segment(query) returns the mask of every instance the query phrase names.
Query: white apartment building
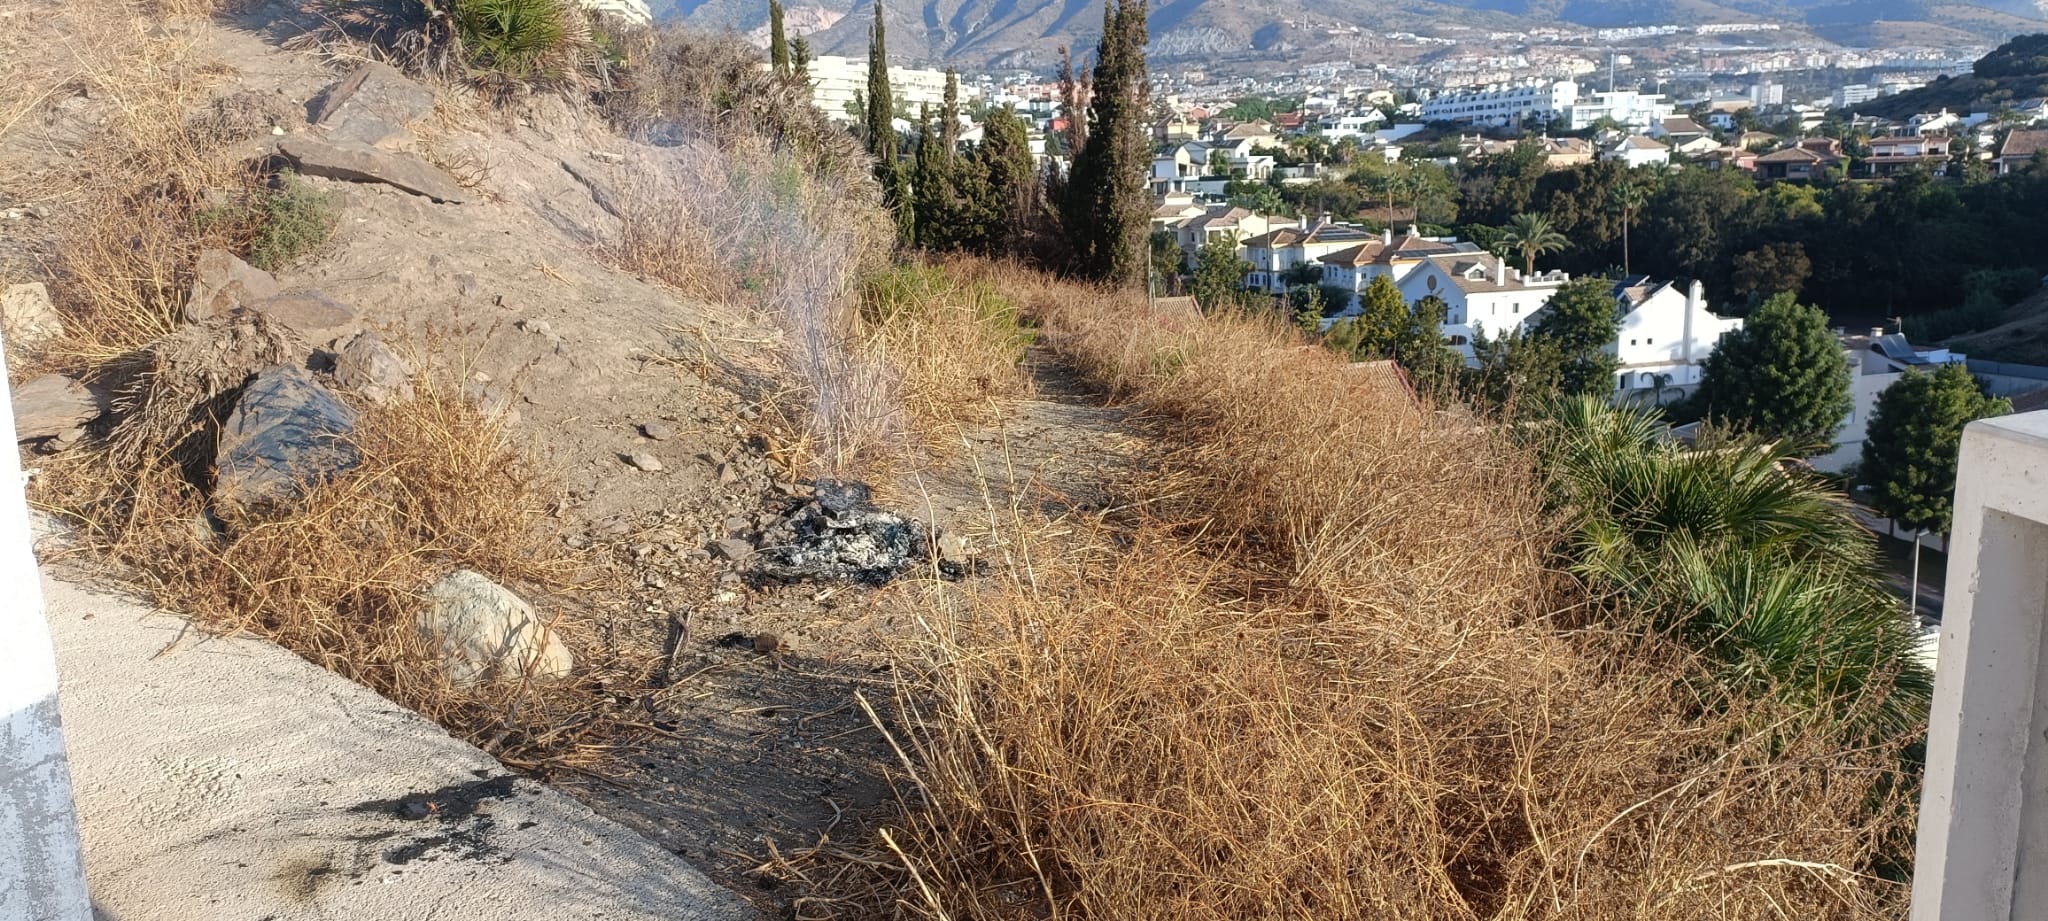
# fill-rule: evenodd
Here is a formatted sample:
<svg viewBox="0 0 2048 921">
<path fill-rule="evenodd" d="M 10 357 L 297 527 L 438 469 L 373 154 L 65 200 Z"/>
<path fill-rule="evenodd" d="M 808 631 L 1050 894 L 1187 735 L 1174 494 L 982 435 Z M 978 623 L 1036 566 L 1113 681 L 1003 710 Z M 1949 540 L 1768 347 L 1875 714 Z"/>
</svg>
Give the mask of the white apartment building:
<svg viewBox="0 0 2048 921">
<path fill-rule="evenodd" d="M 1832 99 L 1834 108 L 1848 108 L 1878 99 L 1885 94 L 1883 89 L 1865 84 L 1850 84 L 1837 88 Z"/>
<path fill-rule="evenodd" d="M 1579 98 L 1579 85 L 1569 79 L 1551 82 L 1533 82 L 1509 85 L 1493 85 L 1482 89 L 1447 92 L 1425 102 L 1422 107 L 1423 121 L 1445 121 L 1492 126 L 1520 125 L 1526 122 L 1546 124 L 1562 116 Z"/>
<path fill-rule="evenodd" d="M 1311 222 L 1305 216 L 1296 227 L 1278 228 L 1245 241 L 1246 257 L 1251 266 L 1245 287 L 1270 293 L 1284 293 L 1288 288 L 1285 276 L 1289 270 L 1320 261 L 1323 257 L 1361 245 L 1365 241 L 1377 239 L 1378 235 L 1355 225 L 1331 222 L 1327 213 L 1320 220 Z"/>
<path fill-rule="evenodd" d="M 813 103 L 830 118 L 837 120 L 851 120 L 847 106 L 866 91 L 868 66 L 866 59 L 826 54 L 814 59 L 807 66 L 813 90 Z M 894 100 L 914 113 L 920 105 L 929 105 L 935 109 L 943 103 L 947 82 L 945 71 L 890 66 L 889 80 Z M 961 105 L 979 96 L 980 89 L 964 82 L 960 88 Z M 643 2 L 643 0 L 600 0 L 600 2 Z"/>
<path fill-rule="evenodd" d="M 1604 118 L 1609 118 L 1629 129 L 1646 132 L 1659 128 L 1677 109 L 1665 101 L 1663 94 L 1645 94 L 1630 90 L 1593 93 L 1590 99 L 1583 99 L 1570 105 L 1567 114 L 1567 130 L 1584 130 Z"/>
<path fill-rule="evenodd" d="M 1448 307 L 1441 330 L 1449 345 L 1457 349 L 1468 362 L 1476 359 L 1471 339 L 1482 332 L 1494 338 L 1518 328 L 1538 312 L 1570 277 L 1561 271 L 1525 275 L 1494 254 L 1458 252 L 1427 258 L 1395 281 L 1404 298 L 1412 305 L 1431 295 L 1443 299 Z"/>
<path fill-rule="evenodd" d="M 612 14 L 636 25 L 651 25 L 653 19 L 649 5 L 645 0 L 581 0 L 581 6 L 593 12 L 603 14 Z"/>
</svg>

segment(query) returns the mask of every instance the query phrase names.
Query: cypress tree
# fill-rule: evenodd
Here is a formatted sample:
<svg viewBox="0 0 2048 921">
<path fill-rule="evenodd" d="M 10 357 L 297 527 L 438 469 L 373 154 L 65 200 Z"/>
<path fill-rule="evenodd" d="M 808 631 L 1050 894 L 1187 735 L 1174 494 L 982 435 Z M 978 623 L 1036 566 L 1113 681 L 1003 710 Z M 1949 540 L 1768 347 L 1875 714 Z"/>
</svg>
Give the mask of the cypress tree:
<svg viewBox="0 0 2048 921">
<path fill-rule="evenodd" d="M 933 131 L 928 107 L 921 107 L 913 176 L 914 244 L 929 250 L 950 249 L 954 228 L 948 226 L 950 216 L 946 200 L 949 193 L 949 181 L 946 158 L 940 141 Z"/>
<path fill-rule="evenodd" d="M 888 71 L 883 4 L 877 0 L 869 53 L 865 122 L 868 150 L 876 159 L 876 174 L 883 188 L 884 204 L 894 210 L 900 239 L 908 241 L 915 239 L 915 224 L 907 172 L 898 155 L 898 136 L 893 126 L 894 106 Z"/>
<path fill-rule="evenodd" d="M 957 73 L 950 66 L 946 72 L 947 84 L 944 92 L 939 139 L 944 157 L 949 161 L 953 160 L 957 154 L 960 141 L 959 117 L 960 113 L 958 96 L 959 82 Z"/>
<path fill-rule="evenodd" d="M 809 83 L 808 63 L 812 60 L 808 40 L 801 36 L 790 39 L 790 50 L 792 74 L 795 79 L 805 84 Z"/>
<path fill-rule="evenodd" d="M 1030 147 L 1026 123 L 1006 106 L 990 111 L 983 125 L 984 135 L 975 155 L 985 177 L 987 209 L 991 226 L 985 236 L 984 247 L 993 254 L 1011 254 L 1031 233 L 1040 211 L 1041 177 Z"/>
<path fill-rule="evenodd" d="M 791 72 L 791 64 L 788 44 L 786 40 L 784 21 L 784 9 L 780 0 L 769 0 L 770 36 L 770 55 L 773 72 L 779 76 L 787 77 Z"/>
<path fill-rule="evenodd" d="M 1076 153 L 1063 213 L 1066 234 L 1073 248 L 1073 269 L 1081 276 L 1122 286 L 1144 284 L 1148 263 L 1146 237 L 1149 221 L 1147 170 L 1150 148 L 1143 122 L 1148 114 L 1148 92 L 1143 51 L 1146 33 L 1144 0 L 1109 0 L 1105 3 L 1104 30 L 1090 84 L 1088 138 Z"/>
</svg>

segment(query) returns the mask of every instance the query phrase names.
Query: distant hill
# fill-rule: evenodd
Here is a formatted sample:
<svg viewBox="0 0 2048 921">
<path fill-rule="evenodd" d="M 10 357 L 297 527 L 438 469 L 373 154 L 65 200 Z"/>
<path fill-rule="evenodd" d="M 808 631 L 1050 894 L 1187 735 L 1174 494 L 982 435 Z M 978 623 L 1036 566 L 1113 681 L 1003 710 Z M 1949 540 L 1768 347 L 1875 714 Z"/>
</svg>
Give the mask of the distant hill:
<svg viewBox="0 0 2048 921">
<path fill-rule="evenodd" d="M 1932 43 L 2001 40 L 2022 32 L 2048 31 L 2048 0 L 1533 0 L 1152 0 L 1151 25 L 1155 60 L 1194 61 L 1230 56 L 1264 56 L 1283 61 L 1298 48 L 1326 40 L 1317 27 L 1332 24 L 1427 33 L 1444 26 L 1512 29 L 1561 24 L 1593 27 L 1734 22 L 1777 22 L 1850 45 L 1879 46 L 1913 35 Z M 1058 46 L 1089 49 L 1099 36 L 1102 0 L 885 0 L 893 55 L 900 61 L 981 66 L 1044 68 L 1054 63 Z M 801 29 L 819 53 L 862 54 L 874 0 L 790 0 L 790 21 L 815 26 Z M 656 16 L 753 35 L 766 23 L 766 0 L 652 0 Z"/>
<path fill-rule="evenodd" d="M 1903 120 L 1919 112 L 1933 112 L 1944 108 L 1960 113 L 1996 110 L 1998 106 L 2031 98 L 2048 97 L 2048 34 L 2031 34 L 2017 37 L 1989 53 L 1975 64 L 1970 75 L 1942 78 L 1922 88 L 1875 100 L 1855 107 L 1856 113 Z"/>
</svg>

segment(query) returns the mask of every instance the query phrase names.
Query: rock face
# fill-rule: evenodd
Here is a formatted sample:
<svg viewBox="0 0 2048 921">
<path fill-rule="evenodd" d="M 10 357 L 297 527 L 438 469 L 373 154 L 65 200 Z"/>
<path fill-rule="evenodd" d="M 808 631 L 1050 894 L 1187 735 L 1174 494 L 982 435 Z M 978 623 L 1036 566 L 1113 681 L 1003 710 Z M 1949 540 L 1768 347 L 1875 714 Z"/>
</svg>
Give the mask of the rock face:
<svg viewBox="0 0 2048 921">
<path fill-rule="evenodd" d="M 352 326 L 356 318 L 355 310 L 320 292 L 304 291 L 281 294 L 249 305 L 249 309 L 262 314 L 271 321 L 283 324 L 309 340 L 324 341 Z"/>
<path fill-rule="evenodd" d="M 192 291 L 183 312 L 185 321 L 196 323 L 227 316 L 238 308 L 250 306 L 282 294 L 281 287 L 270 274 L 252 266 L 227 251 L 215 249 L 202 252 L 196 266 Z"/>
<path fill-rule="evenodd" d="M 429 607 L 419 615 L 417 625 L 423 637 L 437 650 L 445 676 L 456 687 L 471 687 L 488 680 L 522 677 L 551 678 L 566 677 L 574 667 L 573 655 L 524 599 L 476 571 L 458 569 L 434 584 L 427 592 Z"/>
<path fill-rule="evenodd" d="M 106 411 L 107 403 L 103 397 L 76 380 L 53 374 L 40 377 L 13 390 L 12 397 L 16 434 L 18 441 L 33 441 L 49 438 L 75 440 L 77 431 Z"/>
<path fill-rule="evenodd" d="M 338 385 L 376 403 L 382 404 L 412 397 L 414 392 L 412 382 L 413 369 L 393 348 L 374 332 L 365 332 L 351 339 L 341 350 L 336 359 L 333 375 Z"/>
<path fill-rule="evenodd" d="M 406 77 L 385 63 L 371 62 L 363 65 L 343 80 L 325 90 L 310 111 L 310 124 L 326 127 L 329 139 L 377 146 L 405 138 L 407 124 L 425 116 L 433 110 L 434 98 L 432 91 Z"/>
<path fill-rule="evenodd" d="M 216 464 L 218 469 L 213 499 L 216 513 L 231 523 L 246 517 L 277 511 L 304 494 L 308 488 L 355 467 L 361 460 L 356 446 L 347 439 L 357 421 L 355 412 L 296 365 L 277 365 L 260 372 L 245 388 L 221 432 Z"/>
<path fill-rule="evenodd" d="M 8 342 L 22 348 L 33 349 L 47 342 L 64 337 L 64 331 L 60 317 L 52 302 L 47 288 L 39 282 L 10 285 L 0 292 L 0 326 L 4 326 L 4 334 Z"/>
<path fill-rule="evenodd" d="M 332 143 L 308 137 L 290 137 L 279 141 L 278 150 L 294 163 L 301 174 L 353 182 L 381 183 L 440 202 L 459 203 L 466 200 L 466 194 L 455 180 L 440 170 L 413 156 L 383 150 L 355 142 Z"/>
</svg>

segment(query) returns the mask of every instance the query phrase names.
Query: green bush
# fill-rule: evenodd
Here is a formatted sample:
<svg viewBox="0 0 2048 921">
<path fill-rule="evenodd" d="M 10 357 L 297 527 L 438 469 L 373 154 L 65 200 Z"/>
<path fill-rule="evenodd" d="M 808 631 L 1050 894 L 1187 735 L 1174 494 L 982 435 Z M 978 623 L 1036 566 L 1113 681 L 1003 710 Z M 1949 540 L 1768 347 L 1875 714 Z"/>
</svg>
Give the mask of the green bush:
<svg viewBox="0 0 2048 921">
<path fill-rule="evenodd" d="M 287 265 L 326 243 L 332 235 L 337 223 L 336 207 L 331 194 L 310 187 L 291 173 L 281 174 L 279 188 L 265 191 L 256 203 L 256 222 L 248 249 L 249 263 L 271 272 Z"/>
<path fill-rule="evenodd" d="M 455 4 L 455 24 L 470 65 L 520 80 L 561 77 L 573 72 L 578 61 L 592 45 L 584 12 L 561 0 L 459 0 Z"/>
</svg>

